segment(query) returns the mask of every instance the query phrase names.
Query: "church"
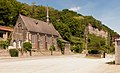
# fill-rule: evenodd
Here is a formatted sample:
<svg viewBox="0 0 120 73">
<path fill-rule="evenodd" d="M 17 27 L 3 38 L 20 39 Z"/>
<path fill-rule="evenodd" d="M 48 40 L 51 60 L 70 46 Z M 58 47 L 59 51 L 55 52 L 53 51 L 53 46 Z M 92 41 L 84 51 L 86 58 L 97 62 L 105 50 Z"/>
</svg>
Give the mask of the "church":
<svg viewBox="0 0 120 73">
<path fill-rule="evenodd" d="M 19 15 L 18 19 L 14 28 L 13 34 L 12 35 L 12 39 L 11 43 L 13 43 L 13 46 L 17 48 L 21 48 L 22 47 L 22 43 L 26 41 L 27 43 L 28 41 L 32 43 L 32 48 L 35 49 L 48 50 L 49 48 L 52 44 L 53 43 L 55 47 L 57 46 L 57 42 L 56 39 L 59 35 L 59 34 L 52 24 L 50 23 L 45 22 L 35 19 L 21 15 Z"/>
<path fill-rule="evenodd" d="M 12 34 L 11 46 L 15 47 L 13 48 L 21 49 L 22 47 L 22 43 L 25 42 L 31 42 L 32 46 L 32 50 L 38 50 L 42 51 L 49 50 L 50 46 L 53 44 L 58 51 L 57 41 L 56 39 L 60 37 L 60 35 L 56 29 L 54 27 L 52 23 L 49 23 L 49 19 L 48 10 L 47 11 L 47 22 L 42 21 L 32 18 L 25 16 L 24 16 L 20 14 L 17 21 Z M 65 46 L 65 50 L 67 50 L 65 51 L 70 50 L 70 46 L 69 42 L 66 41 Z"/>
<path fill-rule="evenodd" d="M 14 48 L 20 49 L 24 48 L 22 46 L 23 42 L 31 42 L 32 46 L 32 50 L 36 50 L 43 51 L 49 50 L 50 46 L 53 45 L 55 46 L 56 50 L 60 51 L 58 50 L 60 50 L 57 44 L 57 38 L 58 38 L 62 39 L 59 33 L 54 27 L 52 23 L 49 23 L 49 19 L 48 6 L 47 8 L 47 17 L 46 15 L 47 19 L 46 22 L 32 18 L 19 14 L 19 16 L 17 20 L 13 31 L 12 34 L 11 46 Z M 65 51 L 66 53 L 70 52 L 70 43 L 64 40 L 65 42 Z"/>
</svg>

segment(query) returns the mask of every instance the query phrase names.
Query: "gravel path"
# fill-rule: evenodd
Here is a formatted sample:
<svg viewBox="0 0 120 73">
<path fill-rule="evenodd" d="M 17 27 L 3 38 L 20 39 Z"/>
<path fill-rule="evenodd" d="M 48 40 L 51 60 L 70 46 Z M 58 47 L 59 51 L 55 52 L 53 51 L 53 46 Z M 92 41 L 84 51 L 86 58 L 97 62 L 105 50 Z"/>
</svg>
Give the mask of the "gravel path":
<svg viewBox="0 0 120 73">
<path fill-rule="evenodd" d="M 43 58 L 38 57 L 25 59 L 0 59 L 0 73 L 120 73 L 120 66 L 118 65 L 109 65 L 104 63 L 110 61 L 114 58 L 97 59 L 91 59 L 85 58 L 79 55 L 74 55 L 72 56 L 60 56 L 56 57 L 58 56 L 50 57 L 41 57 Z"/>
</svg>

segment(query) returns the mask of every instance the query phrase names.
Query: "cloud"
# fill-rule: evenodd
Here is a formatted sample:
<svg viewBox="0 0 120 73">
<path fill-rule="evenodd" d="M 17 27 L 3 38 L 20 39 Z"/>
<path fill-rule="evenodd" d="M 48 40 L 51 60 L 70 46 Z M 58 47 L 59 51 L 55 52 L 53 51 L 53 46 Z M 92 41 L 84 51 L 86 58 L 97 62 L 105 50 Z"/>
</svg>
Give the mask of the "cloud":
<svg viewBox="0 0 120 73">
<path fill-rule="evenodd" d="M 80 10 L 82 8 L 78 6 L 75 6 L 71 8 L 68 10 L 76 11 L 76 12 Z"/>
</svg>

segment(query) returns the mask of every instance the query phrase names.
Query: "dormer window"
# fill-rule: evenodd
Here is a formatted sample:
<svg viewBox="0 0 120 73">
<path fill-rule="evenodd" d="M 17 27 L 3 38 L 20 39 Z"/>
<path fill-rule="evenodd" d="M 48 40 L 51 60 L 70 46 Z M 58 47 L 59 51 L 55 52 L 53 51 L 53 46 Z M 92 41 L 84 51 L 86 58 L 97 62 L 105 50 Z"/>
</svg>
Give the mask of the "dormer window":
<svg viewBox="0 0 120 73">
<path fill-rule="evenodd" d="M 22 24 L 20 23 L 19 22 L 18 27 L 22 27 Z"/>
<path fill-rule="evenodd" d="M 22 24 L 20 22 L 18 25 L 18 32 L 21 32 L 22 28 Z"/>
</svg>

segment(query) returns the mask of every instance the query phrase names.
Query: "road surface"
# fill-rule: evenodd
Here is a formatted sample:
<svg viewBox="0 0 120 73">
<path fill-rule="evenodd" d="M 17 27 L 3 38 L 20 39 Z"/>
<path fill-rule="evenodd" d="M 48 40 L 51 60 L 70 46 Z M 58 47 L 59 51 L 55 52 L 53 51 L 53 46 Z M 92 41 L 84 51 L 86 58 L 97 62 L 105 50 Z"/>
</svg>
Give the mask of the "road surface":
<svg viewBox="0 0 120 73">
<path fill-rule="evenodd" d="M 98 59 L 93 59 L 81 57 L 80 55 L 73 55 L 71 56 L 58 56 L 48 57 L 50 56 L 46 57 L 37 57 L 25 59 L 21 58 L 22 59 L 0 59 L 0 73 L 115 73 L 113 72 L 117 73 L 118 71 L 119 70 L 113 70 L 111 71 L 107 69 L 112 69 L 113 66 L 113 69 L 114 67 L 114 65 L 108 65 L 104 64 L 108 61 L 112 60 L 111 58 L 107 58 L 103 59 L 104 58 Z M 120 68 L 120 66 L 118 66 L 116 67 Z M 111 68 L 110 66 L 111 66 L 112 66 Z M 119 72 L 120 73 L 120 70 Z"/>
</svg>

